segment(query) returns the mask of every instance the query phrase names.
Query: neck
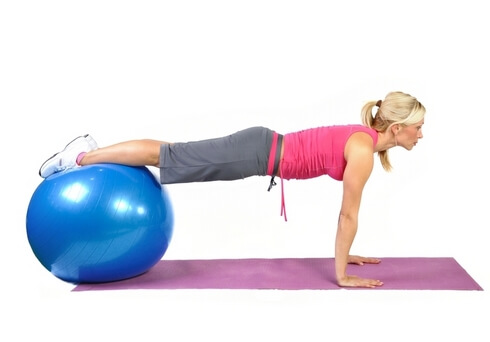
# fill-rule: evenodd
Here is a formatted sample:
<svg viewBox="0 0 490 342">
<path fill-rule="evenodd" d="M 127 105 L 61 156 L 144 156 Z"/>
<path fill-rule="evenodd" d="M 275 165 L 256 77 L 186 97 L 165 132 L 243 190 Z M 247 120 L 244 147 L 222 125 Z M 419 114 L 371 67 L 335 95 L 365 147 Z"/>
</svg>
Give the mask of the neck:
<svg viewBox="0 0 490 342">
<path fill-rule="evenodd" d="M 393 133 L 389 132 L 378 132 L 378 140 L 374 150 L 374 152 L 377 152 L 384 151 L 396 146 L 396 142 Z"/>
</svg>

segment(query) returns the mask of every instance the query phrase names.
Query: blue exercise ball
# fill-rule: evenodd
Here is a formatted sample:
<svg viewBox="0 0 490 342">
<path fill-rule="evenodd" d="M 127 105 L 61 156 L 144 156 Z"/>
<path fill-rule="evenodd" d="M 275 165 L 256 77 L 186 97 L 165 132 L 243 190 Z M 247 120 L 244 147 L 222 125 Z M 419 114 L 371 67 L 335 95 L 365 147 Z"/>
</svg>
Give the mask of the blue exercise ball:
<svg viewBox="0 0 490 342">
<path fill-rule="evenodd" d="M 160 260 L 168 248 L 173 233 L 174 215 L 168 192 L 146 167 L 134 167 L 112 164 L 97 164 L 72 169 L 52 175 L 42 181 L 34 192 L 28 206 L 26 224 L 28 241 L 35 255 L 42 265 L 55 276 L 65 281 L 73 283 L 95 283 L 115 281 L 133 277 L 146 272 Z"/>
</svg>

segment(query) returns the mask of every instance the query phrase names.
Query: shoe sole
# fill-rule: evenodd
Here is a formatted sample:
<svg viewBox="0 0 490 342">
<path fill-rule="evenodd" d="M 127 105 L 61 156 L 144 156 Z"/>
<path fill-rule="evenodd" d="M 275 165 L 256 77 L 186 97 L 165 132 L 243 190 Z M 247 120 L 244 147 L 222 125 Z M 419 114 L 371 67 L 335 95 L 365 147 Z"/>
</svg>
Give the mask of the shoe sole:
<svg viewBox="0 0 490 342">
<path fill-rule="evenodd" d="M 39 176 L 43 178 L 41 174 L 41 170 L 46 163 L 50 160 L 52 159 L 60 153 L 64 151 L 71 143 L 80 138 L 86 138 L 90 135 L 88 134 L 84 134 L 86 135 L 79 136 L 75 138 L 66 145 L 64 149 L 59 152 L 56 153 L 52 155 L 52 156 L 45 160 L 45 161 L 41 166 L 39 170 Z"/>
</svg>

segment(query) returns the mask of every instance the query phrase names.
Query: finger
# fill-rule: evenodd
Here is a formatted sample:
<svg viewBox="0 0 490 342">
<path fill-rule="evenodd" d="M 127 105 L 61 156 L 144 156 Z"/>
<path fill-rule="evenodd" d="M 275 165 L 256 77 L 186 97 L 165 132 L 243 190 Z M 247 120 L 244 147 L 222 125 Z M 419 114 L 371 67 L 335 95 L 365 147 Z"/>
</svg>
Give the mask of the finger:
<svg viewBox="0 0 490 342">
<path fill-rule="evenodd" d="M 376 258 L 365 258 L 363 261 L 367 263 L 376 264 L 381 262 L 381 260 Z"/>
<path fill-rule="evenodd" d="M 378 287 L 383 285 L 383 282 L 379 281 L 381 280 L 367 279 L 363 279 L 364 281 L 362 286 L 370 288 L 373 288 Z"/>
<path fill-rule="evenodd" d="M 382 286 L 383 284 L 383 282 L 379 280 L 372 280 L 370 283 L 371 286 L 375 287 Z"/>
</svg>

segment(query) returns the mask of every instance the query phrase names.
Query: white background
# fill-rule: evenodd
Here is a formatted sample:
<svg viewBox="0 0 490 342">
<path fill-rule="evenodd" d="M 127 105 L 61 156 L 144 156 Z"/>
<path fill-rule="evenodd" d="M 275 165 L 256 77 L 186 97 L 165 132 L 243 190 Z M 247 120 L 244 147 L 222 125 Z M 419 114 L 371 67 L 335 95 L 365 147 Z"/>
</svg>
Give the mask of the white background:
<svg viewBox="0 0 490 342">
<path fill-rule="evenodd" d="M 30 197 L 41 181 L 37 173 L 41 163 L 77 135 L 91 133 L 101 146 L 136 137 L 180 141 L 221 136 L 252 125 L 264 125 L 282 133 L 323 125 L 360 122 L 360 110 L 365 101 L 382 99 L 392 89 L 414 94 L 427 108 L 424 137 L 412 152 L 392 149 L 393 173 L 387 174 L 377 164 L 364 193 L 359 232 L 351 252 L 368 256 L 453 256 L 484 289 L 490 287 L 488 260 L 488 133 L 489 25 L 485 1 L 214 1 L 18 1 L 1 1 L 0 16 L 1 205 L 0 256 L 2 329 L 2 340 L 17 341 L 32 337 L 53 341 L 111 340 L 230 341 L 331 340 L 398 341 L 459 339 L 481 341 L 488 337 L 489 298 L 487 292 L 443 291 L 167 291 L 71 292 L 73 285 L 62 282 L 45 270 L 32 253 L 26 237 L 25 217 Z M 285 183 L 288 223 L 280 217 L 280 188 L 267 193 L 268 177 L 253 177 L 242 181 L 168 186 L 176 213 L 175 235 L 164 258 L 332 257 L 337 218 L 341 196 L 341 184 L 327 177 Z"/>
</svg>

